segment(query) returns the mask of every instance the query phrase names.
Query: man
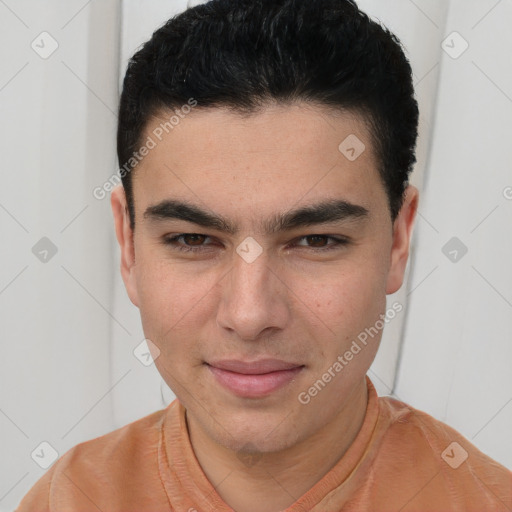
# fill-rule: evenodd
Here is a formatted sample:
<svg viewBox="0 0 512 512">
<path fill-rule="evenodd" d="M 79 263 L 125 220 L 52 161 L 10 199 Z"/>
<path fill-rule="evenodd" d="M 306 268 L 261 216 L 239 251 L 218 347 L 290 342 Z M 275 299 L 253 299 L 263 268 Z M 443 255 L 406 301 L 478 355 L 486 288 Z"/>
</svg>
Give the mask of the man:
<svg viewBox="0 0 512 512">
<path fill-rule="evenodd" d="M 128 64 L 120 105 L 118 154 L 123 185 L 112 192 L 112 205 L 121 256 L 121 271 L 129 297 L 140 310 L 144 332 L 159 372 L 178 398 L 170 406 L 115 431 L 72 448 L 53 465 L 21 502 L 18 511 L 77 511 L 276 512 L 512 510 L 512 474 L 448 426 L 397 400 L 379 397 L 366 374 L 376 354 L 384 324 L 396 307 L 386 309 L 386 297 L 402 286 L 418 202 L 418 190 L 407 182 L 415 160 L 418 116 L 409 64 L 395 36 L 363 14 L 351 0 L 215 0 L 182 13 L 160 28 Z M 370 327 L 379 332 L 374 337 L 361 336 Z"/>
</svg>

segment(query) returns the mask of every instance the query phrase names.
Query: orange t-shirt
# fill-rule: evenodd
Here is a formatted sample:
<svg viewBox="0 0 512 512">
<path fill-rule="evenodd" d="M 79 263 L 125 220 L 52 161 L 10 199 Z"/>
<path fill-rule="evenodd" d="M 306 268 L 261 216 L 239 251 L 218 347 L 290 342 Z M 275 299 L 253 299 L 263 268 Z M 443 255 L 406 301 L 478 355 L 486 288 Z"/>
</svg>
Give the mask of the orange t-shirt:
<svg viewBox="0 0 512 512">
<path fill-rule="evenodd" d="M 389 397 L 379 397 L 368 376 L 368 404 L 364 422 L 356 438 L 345 454 L 331 470 L 284 512 L 337 512 L 346 511 L 399 512 L 439 512 L 443 511 L 477 512 L 512 511 L 512 473 L 480 451 L 458 432 L 427 414 Z M 195 457 L 188 434 L 184 406 L 175 399 L 169 406 L 105 435 L 79 444 L 68 451 L 40 478 L 20 503 L 17 512 L 232 512 L 207 479 Z"/>
</svg>

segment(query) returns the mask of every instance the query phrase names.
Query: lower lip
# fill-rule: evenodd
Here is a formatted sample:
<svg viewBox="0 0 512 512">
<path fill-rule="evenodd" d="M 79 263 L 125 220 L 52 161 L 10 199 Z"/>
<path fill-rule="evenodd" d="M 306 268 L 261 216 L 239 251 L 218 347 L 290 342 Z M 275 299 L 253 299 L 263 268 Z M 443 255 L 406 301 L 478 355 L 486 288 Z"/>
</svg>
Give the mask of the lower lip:
<svg viewBox="0 0 512 512">
<path fill-rule="evenodd" d="M 262 374 L 242 374 L 221 369 L 208 365 L 207 366 L 219 383 L 238 396 L 246 398 L 257 398 L 266 396 L 281 388 L 293 380 L 303 367 L 296 367 L 291 369 L 278 371 Z"/>
</svg>

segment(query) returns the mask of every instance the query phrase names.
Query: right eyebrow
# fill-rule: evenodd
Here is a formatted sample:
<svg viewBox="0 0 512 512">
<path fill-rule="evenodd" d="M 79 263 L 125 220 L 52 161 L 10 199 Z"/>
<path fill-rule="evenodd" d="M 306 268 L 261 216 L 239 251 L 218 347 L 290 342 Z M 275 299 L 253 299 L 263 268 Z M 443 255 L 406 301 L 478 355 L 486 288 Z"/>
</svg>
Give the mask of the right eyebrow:
<svg viewBox="0 0 512 512">
<path fill-rule="evenodd" d="M 210 228 L 225 232 L 234 235 L 237 233 L 237 229 L 228 221 L 219 215 L 215 215 L 194 205 L 178 200 L 165 200 L 157 204 L 147 208 L 144 213 L 144 218 L 147 219 L 157 221 L 172 219 L 183 220 L 206 228 Z"/>
</svg>

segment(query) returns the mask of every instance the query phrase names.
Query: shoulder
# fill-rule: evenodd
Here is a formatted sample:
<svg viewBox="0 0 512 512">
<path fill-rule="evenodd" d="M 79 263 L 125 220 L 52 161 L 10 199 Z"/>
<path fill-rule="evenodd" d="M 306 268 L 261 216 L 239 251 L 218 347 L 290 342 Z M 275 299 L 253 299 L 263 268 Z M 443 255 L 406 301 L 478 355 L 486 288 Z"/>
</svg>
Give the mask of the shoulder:
<svg viewBox="0 0 512 512">
<path fill-rule="evenodd" d="M 424 412 L 391 397 L 379 397 L 380 420 L 386 424 L 381 443 L 382 460 L 391 463 L 400 475 L 419 489 L 426 488 L 419 494 L 443 496 L 448 499 L 465 504 L 467 510 L 474 510 L 470 507 L 486 506 L 485 510 L 500 510 L 502 506 L 512 507 L 512 472 L 480 450 L 455 429 Z"/>
<path fill-rule="evenodd" d="M 424 412 L 396 399 L 387 397 L 379 397 L 379 407 L 382 415 L 388 418 L 389 424 L 387 435 L 389 443 L 398 440 L 406 447 L 414 446 L 423 448 L 429 452 L 435 453 L 438 460 L 444 461 L 448 460 L 450 466 L 460 465 L 467 460 L 469 464 L 488 463 L 500 471 L 504 471 L 507 475 L 511 475 L 510 471 L 492 459 L 481 451 L 459 432 L 452 427 Z M 457 461 L 449 461 L 452 450 Z"/>
<path fill-rule="evenodd" d="M 36 483 L 20 503 L 17 512 L 33 511 L 36 504 L 39 510 L 49 511 L 58 510 L 70 505 L 90 506 L 92 501 L 98 507 L 103 502 L 106 488 L 111 495 L 107 504 L 116 503 L 121 499 L 117 494 L 124 493 L 126 499 L 143 484 L 147 485 L 149 479 L 159 483 L 158 462 L 158 451 L 165 412 L 175 404 L 175 401 L 166 408 L 155 412 L 106 434 L 78 444 L 64 453 Z M 40 508 L 43 502 L 48 504 L 46 508 Z"/>
<path fill-rule="evenodd" d="M 134 461 L 146 454 L 148 450 L 157 449 L 162 423 L 166 409 L 162 409 L 108 433 L 90 440 L 80 443 L 75 446 L 62 456 L 59 462 L 62 469 L 66 468 L 70 469 L 75 465 L 92 465 L 91 469 L 99 464 L 103 464 L 110 467 L 123 465 L 127 460 Z"/>
</svg>

